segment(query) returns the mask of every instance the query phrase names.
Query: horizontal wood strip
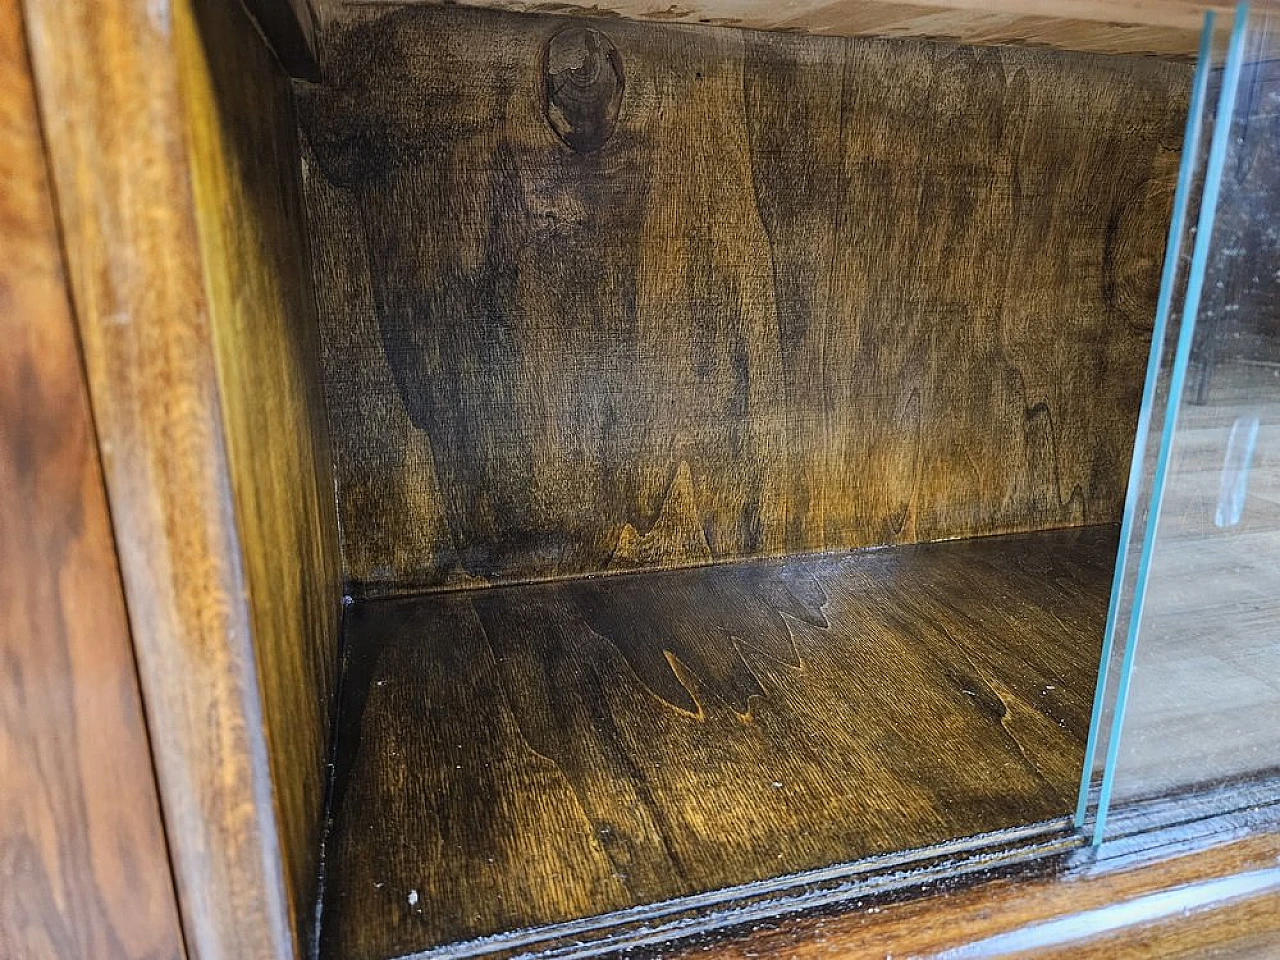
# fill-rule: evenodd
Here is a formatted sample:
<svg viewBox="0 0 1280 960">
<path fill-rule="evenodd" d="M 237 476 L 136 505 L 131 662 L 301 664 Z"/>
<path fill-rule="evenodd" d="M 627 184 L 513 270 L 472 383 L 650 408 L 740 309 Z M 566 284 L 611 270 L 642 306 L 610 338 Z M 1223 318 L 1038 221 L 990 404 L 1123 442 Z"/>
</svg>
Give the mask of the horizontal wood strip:
<svg viewBox="0 0 1280 960">
<path fill-rule="evenodd" d="M 1139 54 L 1190 59 L 1195 55 L 1206 9 L 1228 15 L 1234 4 L 1201 0 L 796 0 L 782 5 L 761 0 L 697 0 L 664 6 L 643 0 L 463 0 L 464 5 L 521 12 L 600 17 L 621 17 L 659 22 L 694 23 L 830 35 L 919 37 L 973 43 L 1030 45 L 1109 54 Z M 386 5 L 386 0 L 315 0 L 316 12 L 328 29 L 339 25 L 361 6 Z"/>
<path fill-rule="evenodd" d="M 876 903 L 875 908 L 788 918 L 712 941 L 707 939 L 663 953 L 679 960 L 707 957 L 735 960 L 774 955 L 810 960 L 840 955 L 966 957 L 988 946 L 1017 940 L 1032 931 L 1044 935 L 1043 926 L 1093 910 L 1123 909 L 1123 905 L 1147 896 L 1199 890 L 1215 881 L 1261 870 L 1274 870 L 1280 861 L 1280 826 L 1273 810 L 1250 829 L 1230 814 L 1205 820 L 1203 835 L 1190 845 L 1178 842 L 1177 830 L 1158 830 L 1125 843 L 1126 855 L 1116 857 L 1106 845 L 1099 851 L 1084 851 L 1053 863 L 1034 865 L 958 889 L 945 886 L 929 894 Z M 1280 946 L 1280 912 L 1274 890 L 1256 896 L 1216 903 L 1151 923 L 1135 924 L 1085 937 L 1066 935 L 1079 927 L 1060 926 L 1061 941 L 1018 952 L 1000 951 L 999 956 L 1083 960 L 1110 955 L 1121 960 L 1191 960 L 1208 956 L 1242 960 L 1274 955 Z"/>
</svg>

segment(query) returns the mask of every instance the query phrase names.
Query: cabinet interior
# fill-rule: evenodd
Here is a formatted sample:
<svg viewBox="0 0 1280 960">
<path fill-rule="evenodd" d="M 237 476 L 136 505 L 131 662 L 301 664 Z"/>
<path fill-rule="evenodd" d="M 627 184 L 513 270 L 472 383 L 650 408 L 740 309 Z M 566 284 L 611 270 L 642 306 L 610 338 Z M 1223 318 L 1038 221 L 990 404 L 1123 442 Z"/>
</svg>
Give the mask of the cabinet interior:
<svg viewBox="0 0 1280 960">
<path fill-rule="evenodd" d="M 249 560 L 263 709 L 294 920 L 324 960 L 533 949 L 544 935 L 596 937 L 666 903 L 730 902 L 886 856 L 903 865 L 951 843 L 996 847 L 1026 829 L 1066 832 L 1075 805 L 1191 76 L 1185 59 L 897 37 L 838 37 L 441 6 L 334 4 L 320 21 L 316 74 L 290 80 L 270 55 L 230 54 L 236 43 L 263 45 L 246 16 L 198 24 L 211 105 L 190 122 L 208 237 L 239 215 L 250 225 L 223 245 L 248 267 L 214 292 L 217 359 L 239 522 L 260 532 L 252 556 L 286 550 L 288 522 L 314 532 L 281 570 Z M 281 412 L 262 400 L 282 377 L 277 357 L 299 384 Z"/>
</svg>

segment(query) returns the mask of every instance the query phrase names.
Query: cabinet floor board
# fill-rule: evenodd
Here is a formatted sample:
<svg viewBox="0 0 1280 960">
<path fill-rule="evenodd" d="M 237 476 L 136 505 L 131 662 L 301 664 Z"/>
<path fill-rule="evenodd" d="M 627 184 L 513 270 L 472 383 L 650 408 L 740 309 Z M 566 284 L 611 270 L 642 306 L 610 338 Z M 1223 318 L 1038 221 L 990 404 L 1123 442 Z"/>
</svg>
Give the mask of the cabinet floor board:
<svg viewBox="0 0 1280 960">
<path fill-rule="evenodd" d="M 1107 526 L 484 589 L 354 604 L 346 617 L 346 663 L 327 856 L 321 956 L 354 960 L 400 956 L 504 931 L 526 929 L 1063 816 L 1071 810 L 1085 741 L 1116 544 L 1116 528 Z"/>
</svg>

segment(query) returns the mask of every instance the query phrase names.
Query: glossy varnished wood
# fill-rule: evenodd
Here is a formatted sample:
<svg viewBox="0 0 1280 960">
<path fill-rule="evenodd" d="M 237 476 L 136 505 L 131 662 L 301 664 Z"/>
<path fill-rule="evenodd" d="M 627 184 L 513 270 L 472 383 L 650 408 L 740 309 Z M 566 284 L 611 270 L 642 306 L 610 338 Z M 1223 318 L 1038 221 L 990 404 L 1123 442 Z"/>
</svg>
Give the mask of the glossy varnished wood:
<svg viewBox="0 0 1280 960">
<path fill-rule="evenodd" d="M 910 956 L 967 960 L 996 957 L 1083 960 L 1105 956 L 1134 960 L 1161 960 L 1215 957 L 1263 960 L 1280 950 L 1280 815 L 1274 779 L 1254 793 L 1250 810 L 1222 810 L 1220 791 L 1171 798 L 1154 805 L 1122 808 L 1115 817 L 1122 835 L 1097 849 L 1085 848 L 992 873 L 879 896 L 854 897 L 828 908 L 739 928 L 734 934 L 705 935 L 656 951 L 675 960 L 738 960 L 766 956 L 797 958 Z"/>
<path fill-rule="evenodd" d="M 1071 808 L 1083 750 L 1115 540 L 1107 527 L 451 593 L 357 604 L 348 611 L 346 667 L 322 931 L 322 955 L 350 960 L 394 956 L 454 941 L 562 921 L 1062 816 Z"/>
<path fill-rule="evenodd" d="M 1189 76 L 1183 65 L 1042 51 L 966 48 L 912 41 L 845 40 L 414 7 L 362 21 L 333 41 L 324 85 L 299 87 L 308 139 L 307 183 L 347 573 L 361 593 L 382 592 L 1115 521 L 1122 501 Z"/>
<path fill-rule="evenodd" d="M 336 681 L 341 588 L 332 472 L 319 370 L 318 333 L 304 230 L 296 122 L 288 80 L 234 6 L 226 16 L 202 4 L 195 19 L 180 18 L 178 34 L 193 190 L 215 353 L 225 442 L 248 598 L 282 852 L 297 926 L 310 932 Z"/>
<path fill-rule="evenodd" d="M 560 15 L 624 17 L 651 21 L 714 24 L 759 29 L 851 36 L 907 36 L 954 40 L 970 43 L 1045 46 L 1112 54 L 1147 54 L 1191 59 L 1196 53 L 1204 10 L 1228 11 L 1232 5 L 1214 0 L 794 0 L 783 5 L 762 0 L 701 0 L 664 6 L 643 0 L 462 0 L 464 5 Z M 316 15 L 327 28 L 342 21 L 352 8 L 384 4 L 387 0 L 315 0 Z"/>
<path fill-rule="evenodd" d="M 17 0 L 0 0 L 0 297 L 0 568 L 5 579 L 0 604 L 0 957 L 28 960 L 175 960 L 184 956 L 177 908 L 88 397 L 64 274 Z"/>
<path fill-rule="evenodd" d="M 1084 960 L 1104 956 L 1118 960 L 1222 960 L 1266 960 L 1280 954 L 1280 889 L 1274 886 L 1264 892 L 1202 903 L 1194 901 L 1185 908 L 1144 923 L 1120 927 L 1046 949 L 1037 945 L 1012 956 L 1025 960 Z M 1147 897 L 1172 893 L 1172 900 L 1197 894 L 1196 885 L 1177 891 L 1158 890 Z M 1204 891 L 1207 895 L 1218 890 L 1228 894 L 1234 887 L 1230 880 Z M 1110 911 L 1120 916 L 1127 904 L 1116 904 Z M 1275 867 L 1262 867 L 1274 877 Z"/>
<path fill-rule="evenodd" d="M 307 336 L 312 320 L 293 171 L 296 158 L 285 83 L 241 6 L 235 3 L 27 0 L 32 54 L 126 591 L 188 944 L 197 958 L 287 958 L 302 952 L 300 931 L 310 924 L 336 641 L 335 531 L 326 504 L 328 457 L 315 419 Z"/>
</svg>

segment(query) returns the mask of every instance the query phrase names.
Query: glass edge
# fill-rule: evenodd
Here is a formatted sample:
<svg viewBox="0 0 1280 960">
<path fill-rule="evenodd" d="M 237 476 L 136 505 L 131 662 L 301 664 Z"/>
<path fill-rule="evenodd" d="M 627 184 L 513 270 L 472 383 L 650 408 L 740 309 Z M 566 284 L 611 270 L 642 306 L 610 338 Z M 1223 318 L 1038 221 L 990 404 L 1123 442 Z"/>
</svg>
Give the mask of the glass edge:
<svg viewBox="0 0 1280 960">
<path fill-rule="evenodd" d="M 1216 18 L 1213 10 L 1207 10 L 1204 17 L 1181 149 L 1180 168 L 1174 195 L 1155 315 L 1129 474 L 1107 616 L 1074 821 L 1076 829 L 1083 828 L 1087 818 L 1107 692 L 1107 683 L 1114 651 L 1120 597 L 1127 565 L 1126 559 L 1136 519 L 1148 436 L 1153 418 L 1163 347 L 1179 271 L 1179 261 L 1203 119 Z"/>
<path fill-rule="evenodd" d="M 1249 10 L 1248 0 L 1243 0 L 1236 6 L 1210 146 L 1181 323 L 1169 386 L 1168 400 L 1151 489 L 1151 504 L 1143 536 L 1125 645 L 1115 696 L 1115 704 L 1091 841 L 1095 847 L 1103 841 L 1113 789 L 1125 714 L 1131 684 L 1144 603 L 1164 489 L 1208 259 L 1219 192 L 1228 149 L 1237 90 L 1240 77 Z"/>
</svg>

